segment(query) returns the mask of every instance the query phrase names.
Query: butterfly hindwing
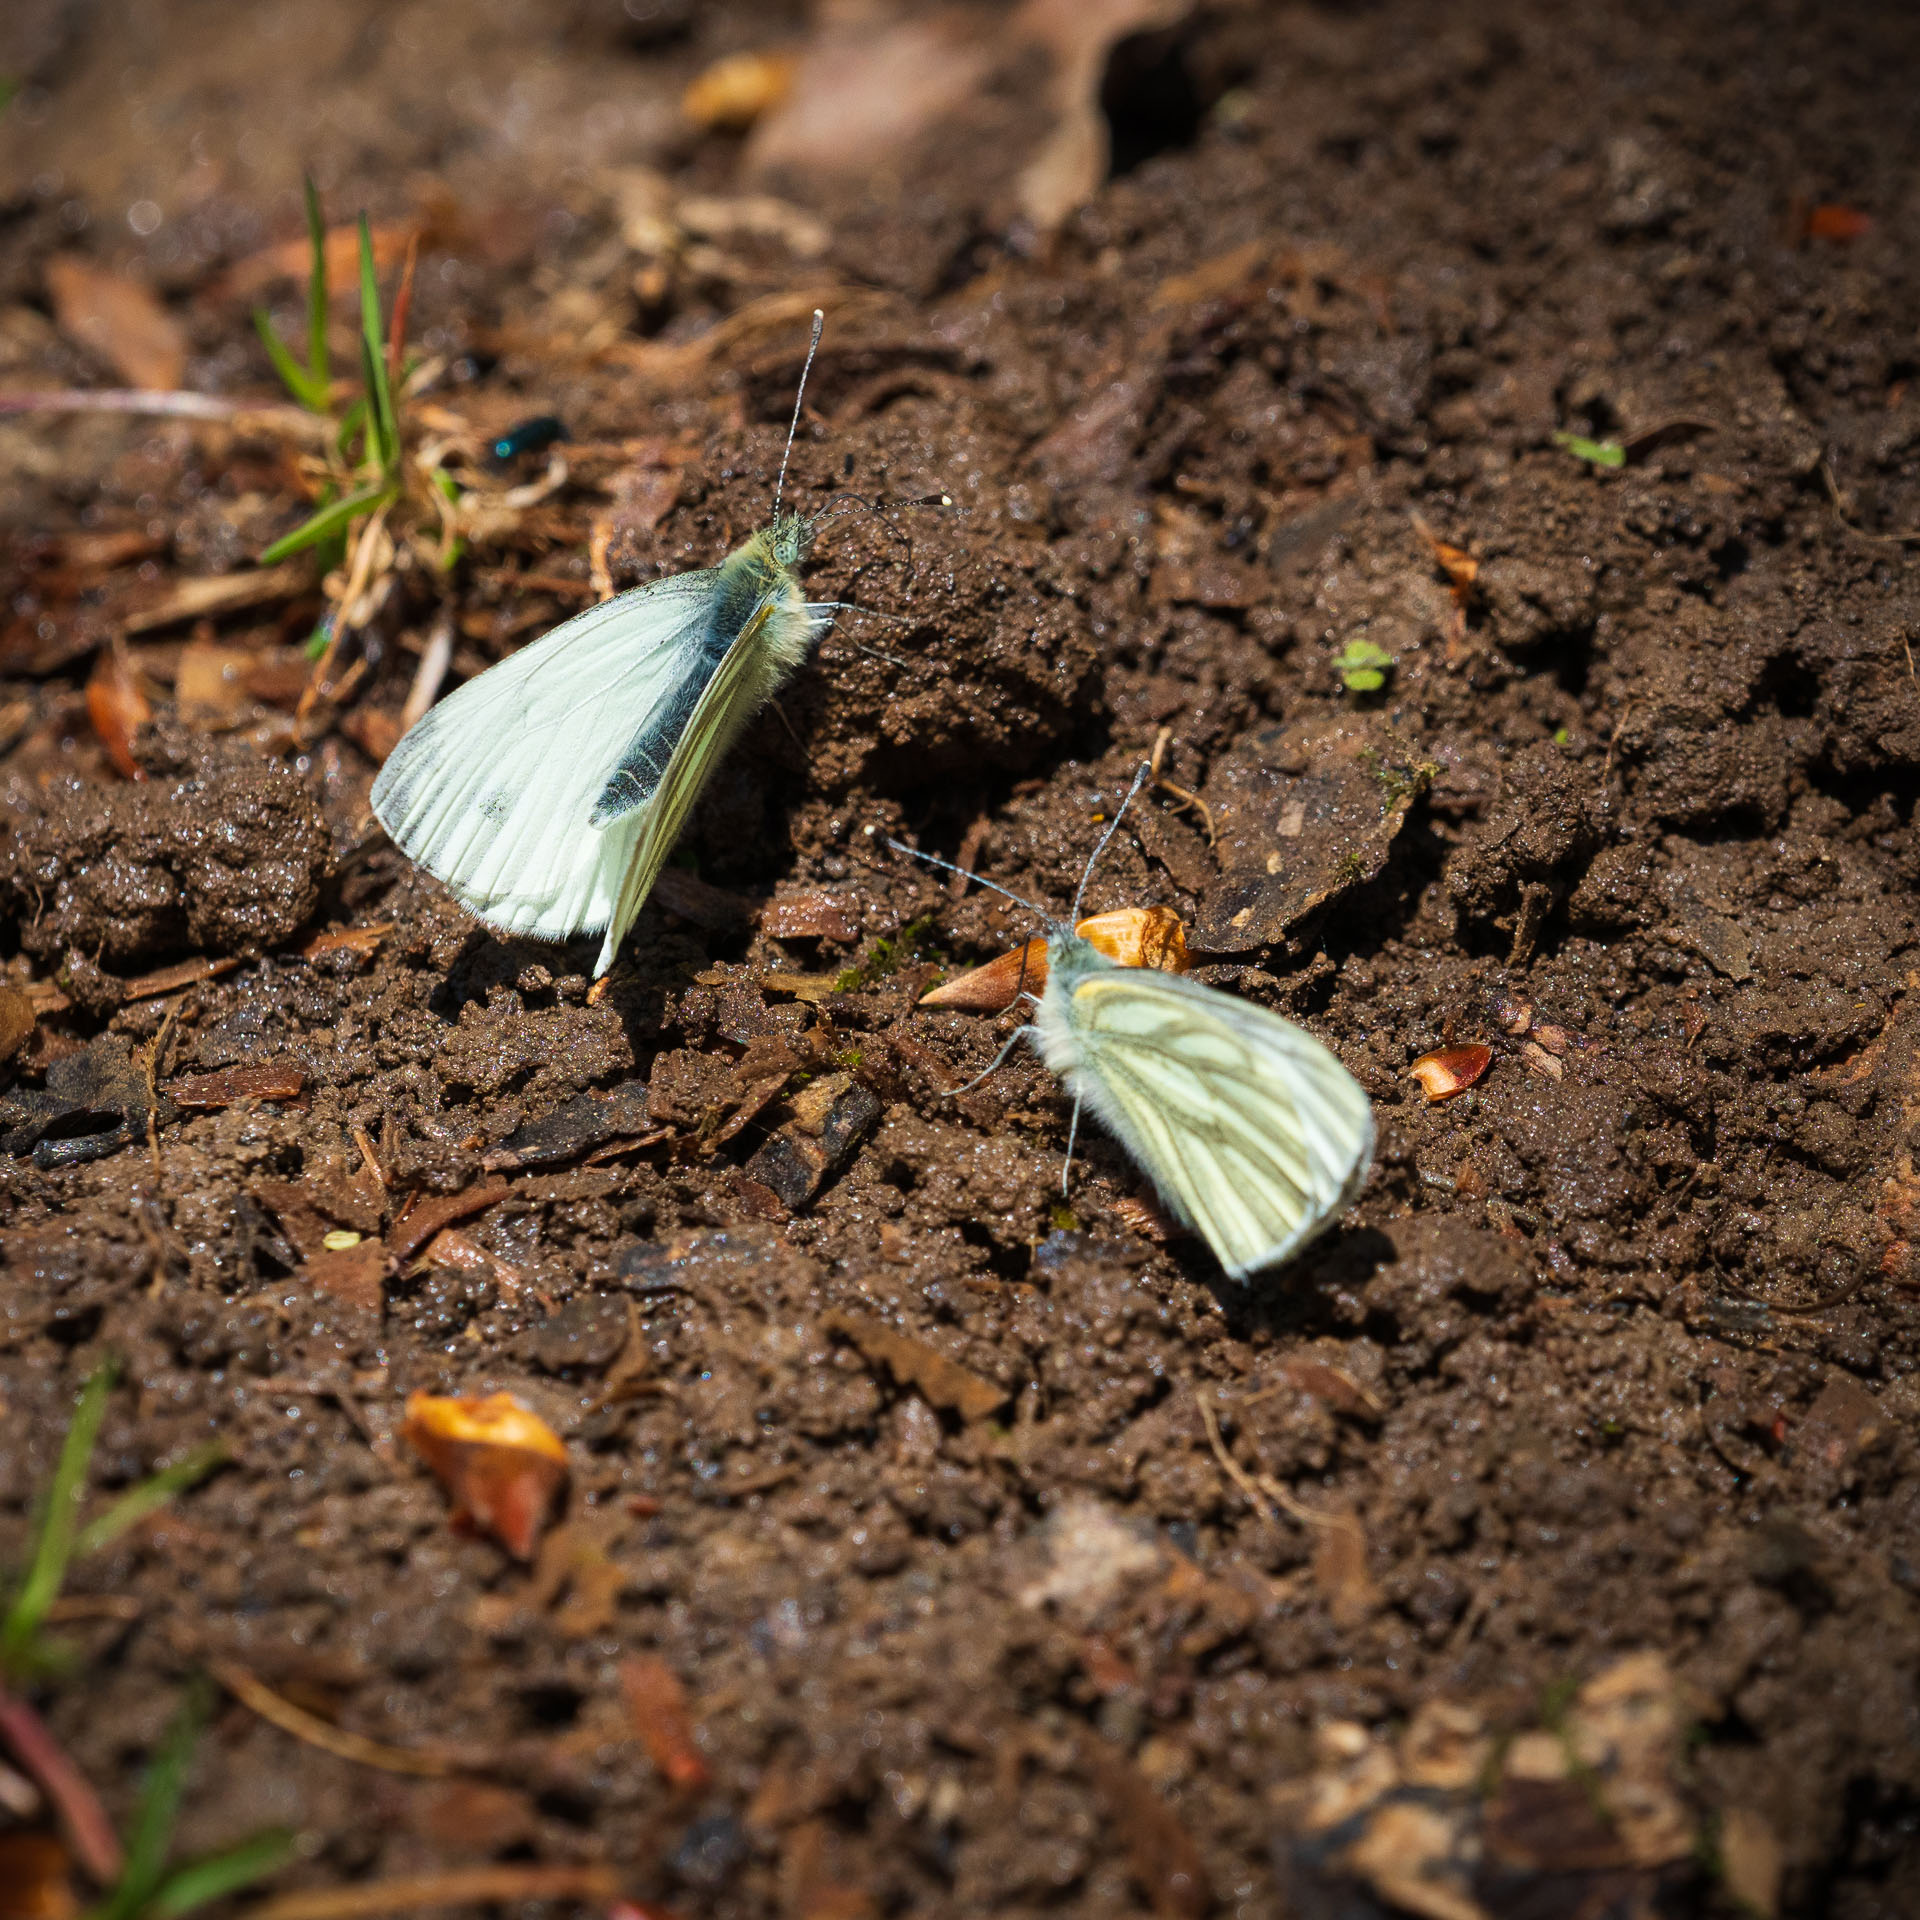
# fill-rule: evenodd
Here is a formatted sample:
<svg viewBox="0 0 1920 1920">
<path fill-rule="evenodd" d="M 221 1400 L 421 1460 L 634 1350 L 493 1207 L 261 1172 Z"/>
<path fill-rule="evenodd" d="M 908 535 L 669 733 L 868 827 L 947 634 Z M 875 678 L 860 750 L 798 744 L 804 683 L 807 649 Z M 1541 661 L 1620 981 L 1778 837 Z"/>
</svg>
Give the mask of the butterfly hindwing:
<svg viewBox="0 0 1920 1920">
<path fill-rule="evenodd" d="M 1374 1128 L 1366 1096 L 1335 1057 L 1317 1040 L 1278 1016 L 1205 986 L 1151 970 L 1101 967 L 1062 992 L 1071 1054 L 1070 1082 L 1121 1139 L 1179 1213 L 1203 1235 L 1229 1272 L 1238 1278 L 1284 1260 L 1320 1231 L 1355 1192 L 1371 1157 Z"/>
</svg>

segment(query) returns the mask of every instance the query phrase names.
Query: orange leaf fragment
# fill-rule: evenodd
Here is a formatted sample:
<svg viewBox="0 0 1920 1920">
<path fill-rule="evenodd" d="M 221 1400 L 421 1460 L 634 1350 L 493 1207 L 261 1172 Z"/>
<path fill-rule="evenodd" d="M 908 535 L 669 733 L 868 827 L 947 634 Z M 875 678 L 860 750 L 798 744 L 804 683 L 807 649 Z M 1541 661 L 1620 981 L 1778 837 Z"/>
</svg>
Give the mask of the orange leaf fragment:
<svg viewBox="0 0 1920 1920">
<path fill-rule="evenodd" d="M 1183 973 L 1189 964 L 1183 924 L 1178 914 L 1163 906 L 1137 909 L 1123 909 L 1090 917 L 1078 923 L 1076 932 L 1117 964 Z"/>
<path fill-rule="evenodd" d="M 1170 908 L 1154 907 L 1117 910 L 1083 919 L 1075 931 L 1107 957 L 1122 965 L 1184 973 L 1190 966 L 1182 920 Z M 1009 1007 L 1020 992 L 1041 993 L 1048 977 L 1045 940 L 1034 939 L 986 964 L 956 977 L 924 995 L 919 1004 L 954 1008 L 962 1011 L 999 1012 Z"/>
<path fill-rule="evenodd" d="M 1429 1104 L 1436 1104 L 1466 1091 L 1484 1075 L 1492 1061 L 1492 1049 L 1485 1044 L 1473 1043 L 1436 1050 L 1414 1060 L 1407 1074 L 1418 1081 Z"/>
<path fill-rule="evenodd" d="M 113 646 L 101 651 L 87 688 L 86 699 L 90 719 L 112 765 L 124 777 L 137 780 L 145 777 L 132 754 L 132 736 L 152 719 L 152 710 L 123 651 Z"/>
<path fill-rule="evenodd" d="M 657 1769 L 674 1789 L 690 1792 L 704 1788 L 711 1774 L 696 1744 L 694 1724 L 683 1685 L 676 1674 L 658 1657 L 640 1655 L 621 1664 L 622 1687 L 635 1730 Z"/>
<path fill-rule="evenodd" d="M 790 55 L 744 52 L 722 58 L 706 68 L 687 86 L 681 101 L 684 117 L 700 130 L 743 134 L 765 113 L 785 99 L 792 85 L 797 61 Z"/>
<path fill-rule="evenodd" d="M 530 1559 L 553 1499 L 568 1477 L 569 1464 L 564 1444 L 546 1423 L 509 1393 L 480 1396 L 434 1396 L 418 1390 L 409 1396 L 401 1434 L 439 1478 L 455 1504 L 455 1520 L 489 1531 L 518 1559 Z"/>
<path fill-rule="evenodd" d="M 299 950 L 302 958 L 312 960 L 340 951 L 349 951 L 362 958 L 370 958 L 377 950 L 382 940 L 393 931 L 395 922 L 383 922 L 371 926 L 332 928 L 315 935 Z"/>
<path fill-rule="evenodd" d="M 1807 234 L 1812 238 L 1845 243 L 1859 238 L 1871 229 L 1874 223 L 1871 216 L 1843 204 L 1828 203 L 1812 206 L 1807 217 Z"/>
<path fill-rule="evenodd" d="M 1011 1006 L 1021 991 L 1037 994 L 1044 989 L 1047 976 L 1046 941 L 1035 938 L 987 963 L 961 974 L 924 994 L 918 1004 L 975 1012 L 1000 1012 Z"/>
</svg>

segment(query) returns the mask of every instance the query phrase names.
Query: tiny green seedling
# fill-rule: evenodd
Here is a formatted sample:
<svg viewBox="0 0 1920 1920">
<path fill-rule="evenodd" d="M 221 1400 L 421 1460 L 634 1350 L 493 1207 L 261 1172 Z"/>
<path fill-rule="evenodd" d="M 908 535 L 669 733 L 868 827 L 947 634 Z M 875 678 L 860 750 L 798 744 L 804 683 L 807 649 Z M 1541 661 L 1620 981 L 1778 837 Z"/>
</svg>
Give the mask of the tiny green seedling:
<svg viewBox="0 0 1920 1920">
<path fill-rule="evenodd" d="M 258 1880 L 283 1865 L 295 1853 L 295 1837 L 281 1829 L 264 1831 L 226 1850 L 168 1871 L 173 1834 L 197 1742 L 210 1708 L 203 1681 L 194 1686 L 167 1729 L 149 1767 L 126 1846 L 125 1866 L 118 1882 L 85 1920 L 177 1920 Z"/>
<path fill-rule="evenodd" d="M 1614 440 L 1597 440 L 1567 432 L 1558 432 L 1553 435 L 1554 443 L 1579 459 L 1599 468 L 1616 471 L 1625 465 L 1626 454 L 1623 444 Z"/>
<path fill-rule="evenodd" d="M 306 521 L 261 552 L 261 563 L 271 565 L 307 549 L 320 550 L 325 561 L 339 562 L 354 524 L 396 506 L 404 492 L 403 454 L 370 228 L 365 214 L 360 215 L 358 238 L 362 394 L 338 417 L 328 454 L 329 475 L 322 503 Z M 306 184 L 311 263 L 309 278 L 307 362 L 303 367 L 277 335 L 265 310 L 255 310 L 255 325 L 289 394 L 306 410 L 333 419 L 333 385 L 327 341 L 328 285 L 325 226 L 317 194 L 310 180 Z"/>
<path fill-rule="evenodd" d="M 209 1442 L 128 1490 L 83 1528 L 78 1522 L 88 1469 L 114 1379 L 115 1367 L 109 1361 L 96 1368 L 84 1384 L 38 1519 L 28 1565 L 0 1627 L 0 1678 L 19 1678 L 54 1671 L 71 1664 L 70 1652 L 45 1638 L 43 1629 L 73 1560 L 99 1550 L 227 1460 L 227 1450 L 219 1441 Z"/>
<path fill-rule="evenodd" d="M 1375 692 L 1384 687 L 1387 675 L 1395 665 L 1394 656 L 1374 642 L 1358 638 L 1349 640 L 1332 661 L 1348 691 L 1355 693 Z"/>
</svg>

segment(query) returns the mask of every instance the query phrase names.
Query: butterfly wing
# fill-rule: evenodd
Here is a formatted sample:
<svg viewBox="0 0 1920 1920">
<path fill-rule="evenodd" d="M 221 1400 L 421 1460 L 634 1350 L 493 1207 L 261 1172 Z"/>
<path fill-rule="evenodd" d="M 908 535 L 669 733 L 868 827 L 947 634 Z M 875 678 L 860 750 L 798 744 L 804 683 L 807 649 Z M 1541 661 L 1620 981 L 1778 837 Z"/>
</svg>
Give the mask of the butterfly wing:
<svg viewBox="0 0 1920 1920">
<path fill-rule="evenodd" d="M 595 972 L 606 972 L 672 850 L 702 789 L 749 719 L 769 699 L 804 654 L 814 632 L 815 614 L 807 608 L 789 576 L 778 580 L 749 615 L 700 694 L 644 806 L 635 814 L 620 815 L 607 832 L 635 823 L 626 865 Z"/>
<path fill-rule="evenodd" d="M 443 882 L 468 911 L 497 930 L 557 941 L 611 924 L 651 810 L 641 807 L 595 832 L 587 824 L 602 790 L 652 716 L 687 710 L 688 676 L 707 672 L 708 658 L 701 646 L 716 573 L 697 571 L 657 582 L 589 609 L 459 688 L 412 727 L 386 761 L 372 789 L 373 810 L 401 850 Z"/>
<path fill-rule="evenodd" d="M 1374 1135 L 1371 1109 L 1363 1090 L 1325 1045 L 1277 1015 L 1192 981 L 1148 970 L 1101 967 L 1063 991 L 1073 1062 L 1065 1077 L 1126 1146 L 1176 1211 L 1202 1235 L 1236 1280 L 1286 1260 L 1324 1228 L 1357 1192 L 1370 1164 Z"/>
</svg>

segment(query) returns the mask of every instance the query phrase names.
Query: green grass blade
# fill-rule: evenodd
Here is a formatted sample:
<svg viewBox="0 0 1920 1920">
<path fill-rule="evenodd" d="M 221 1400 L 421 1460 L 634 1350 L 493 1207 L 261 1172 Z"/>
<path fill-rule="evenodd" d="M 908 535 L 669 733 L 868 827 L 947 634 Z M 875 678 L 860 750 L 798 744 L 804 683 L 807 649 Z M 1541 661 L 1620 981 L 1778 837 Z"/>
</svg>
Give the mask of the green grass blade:
<svg viewBox="0 0 1920 1920">
<path fill-rule="evenodd" d="M 209 1709 L 204 1681 L 193 1686 L 166 1731 L 147 1770 L 126 1851 L 126 1864 L 119 1882 L 95 1912 L 94 1920 L 139 1920 L 161 1885 L 196 1744 Z"/>
<path fill-rule="evenodd" d="M 224 1852 L 187 1865 L 169 1877 L 155 1893 L 146 1911 L 151 1920 L 173 1920 L 234 1892 L 277 1870 L 297 1853 L 296 1836 L 283 1830 L 270 1830 L 245 1840 Z"/>
<path fill-rule="evenodd" d="M 314 411 L 325 411 L 332 395 L 327 340 L 329 293 L 326 256 L 326 230 L 319 197 L 310 175 L 303 180 L 312 259 L 308 288 L 309 380 L 320 398 Z"/>
<path fill-rule="evenodd" d="M 116 1373 L 113 1362 L 105 1362 L 94 1370 L 82 1388 L 46 1498 L 29 1567 L 0 1630 L 0 1668 L 12 1669 L 29 1653 L 62 1586 L 71 1556 L 88 1467 Z"/>
<path fill-rule="evenodd" d="M 392 390 L 388 375 L 381 313 L 370 227 L 364 212 L 359 218 L 359 255 L 363 368 L 378 460 L 384 478 L 391 480 L 398 468 L 399 437 Z"/>
<path fill-rule="evenodd" d="M 255 308 L 253 314 L 255 327 L 283 384 L 299 405 L 312 412 L 324 412 L 326 400 L 324 391 L 316 391 L 306 370 L 302 368 L 278 336 L 265 309 Z"/>
<path fill-rule="evenodd" d="M 129 1489 L 78 1534 L 74 1548 L 75 1557 L 83 1557 L 104 1547 L 122 1533 L 201 1480 L 230 1457 L 224 1442 L 214 1440 L 194 1449 L 182 1459 Z"/>
<path fill-rule="evenodd" d="M 271 545 L 259 555 L 259 565 L 271 565 L 345 531 L 354 519 L 374 510 L 394 497 L 393 490 L 384 484 L 361 490 L 322 507 L 300 526 Z"/>
</svg>

